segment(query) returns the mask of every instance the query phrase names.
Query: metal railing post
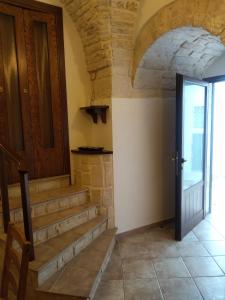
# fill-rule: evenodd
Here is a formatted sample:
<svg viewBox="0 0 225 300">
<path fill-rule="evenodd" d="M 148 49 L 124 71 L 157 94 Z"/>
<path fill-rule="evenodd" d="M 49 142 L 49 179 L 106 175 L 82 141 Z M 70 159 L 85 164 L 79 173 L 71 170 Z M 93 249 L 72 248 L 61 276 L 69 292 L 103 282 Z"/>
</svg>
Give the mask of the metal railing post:
<svg viewBox="0 0 225 300">
<path fill-rule="evenodd" d="M 32 247 L 30 260 L 34 260 L 34 253 L 33 238 L 32 221 L 31 217 L 30 200 L 29 190 L 28 179 L 28 172 L 23 171 L 19 171 L 20 177 L 21 194 L 22 204 L 23 213 L 24 225 L 24 231 L 26 239 L 31 242 Z"/>
</svg>

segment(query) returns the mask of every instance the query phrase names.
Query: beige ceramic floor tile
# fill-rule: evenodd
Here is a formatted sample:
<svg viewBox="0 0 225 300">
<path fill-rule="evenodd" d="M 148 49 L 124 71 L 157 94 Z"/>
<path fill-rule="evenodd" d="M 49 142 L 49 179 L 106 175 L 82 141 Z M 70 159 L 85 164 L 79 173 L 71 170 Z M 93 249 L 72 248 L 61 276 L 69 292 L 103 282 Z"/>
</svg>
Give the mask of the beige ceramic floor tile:
<svg viewBox="0 0 225 300">
<path fill-rule="evenodd" d="M 180 256 L 185 257 L 194 256 L 192 257 L 199 256 L 210 256 L 209 252 L 206 250 L 200 242 L 189 242 L 184 241 L 176 243 L 175 247 L 176 247 L 180 255 Z"/>
<path fill-rule="evenodd" d="M 145 236 L 145 240 L 146 240 L 150 242 L 156 242 L 165 241 L 163 242 L 170 241 L 174 241 L 174 230 L 169 228 L 154 228 L 156 229 L 151 229 L 146 232 Z"/>
<path fill-rule="evenodd" d="M 207 249 L 212 256 L 216 256 L 225 255 L 225 241 L 210 241 L 206 242 L 203 242 L 204 247 Z"/>
<path fill-rule="evenodd" d="M 162 243 L 158 245 L 155 243 L 151 246 L 154 250 L 152 256 L 155 257 L 162 257 L 167 258 L 178 257 L 183 256 L 181 257 L 194 256 L 210 256 L 209 252 L 205 249 L 201 243 L 197 241 L 189 241 L 175 242 L 168 244 Z"/>
<path fill-rule="evenodd" d="M 159 282 L 155 279 L 134 279 L 132 280 L 125 280 L 124 282 L 125 300 L 163 300 L 162 296 L 158 283 Z"/>
<path fill-rule="evenodd" d="M 193 229 L 194 234 L 195 234 L 200 241 L 215 241 L 224 240 L 223 236 L 216 231 L 213 227 L 205 228 L 199 228 L 201 227 Z"/>
<path fill-rule="evenodd" d="M 203 299 L 196 286 L 192 278 L 173 278 L 171 279 L 163 279 L 159 280 L 160 286 L 165 300 L 199 300 Z"/>
<path fill-rule="evenodd" d="M 195 281 L 200 291 L 204 298 L 204 300 L 224 300 L 225 298 L 225 277 L 198 277 L 200 278 L 195 278 Z"/>
<path fill-rule="evenodd" d="M 160 258 L 162 259 L 157 259 L 153 260 L 157 276 L 160 279 L 172 278 L 181 277 L 191 277 L 189 272 L 182 260 L 181 258 Z"/>
<path fill-rule="evenodd" d="M 137 257 L 137 258 L 143 255 L 148 255 L 149 253 L 148 248 L 146 246 L 138 244 L 126 243 L 120 242 L 119 245 L 120 252 L 121 258 Z"/>
<path fill-rule="evenodd" d="M 223 271 L 225 274 L 225 256 L 214 256 L 214 258 L 216 262 Z"/>
<path fill-rule="evenodd" d="M 224 275 L 222 271 L 212 257 L 185 257 L 187 258 L 183 258 L 184 262 L 189 270 L 190 274 L 191 272 L 192 277 L 205 276 L 222 276 Z"/>
<path fill-rule="evenodd" d="M 109 280 L 122 280 L 123 278 L 122 261 L 119 254 L 118 246 L 117 244 L 112 255 L 109 263 L 103 275 L 102 280 L 106 281 Z"/>
<path fill-rule="evenodd" d="M 123 271 L 124 279 L 139 279 L 146 278 L 152 279 L 150 278 L 155 278 L 156 276 L 153 264 L 151 259 L 127 259 L 123 260 Z"/>
<path fill-rule="evenodd" d="M 183 241 L 198 241 L 198 239 L 196 235 L 195 235 L 193 231 L 192 231 L 186 235 L 183 239 Z"/>
<path fill-rule="evenodd" d="M 124 300 L 124 294 L 123 285 L 123 281 L 121 280 L 112 280 L 108 281 L 104 281 L 100 284 L 95 296 L 94 300 Z"/>
<path fill-rule="evenodd" d="M 126 243 L 136 244 L 140 244 L 141 242 L 141 244 L 149 242 L 146 239 L 146 234 L 145 232 L 143 233 L 137 233 L 125 236 L 122 239 L 121 237 L 121 242 Z"/>
</svg>

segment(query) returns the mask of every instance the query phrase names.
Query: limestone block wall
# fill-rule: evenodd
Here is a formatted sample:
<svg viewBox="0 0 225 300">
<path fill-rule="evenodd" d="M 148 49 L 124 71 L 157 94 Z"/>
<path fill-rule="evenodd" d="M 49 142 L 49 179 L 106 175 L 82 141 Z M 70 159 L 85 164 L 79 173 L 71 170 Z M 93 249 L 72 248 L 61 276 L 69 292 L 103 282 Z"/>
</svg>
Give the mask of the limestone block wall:
<svg viewBox="0 0 225 300">
<path fill-rule="evenodd" d="M 176 32 L 176 37 L 178 37 L 177 46 L 175 41 L 171 41 L 170 46 L 167 40 L 168 56 L 175 50 L 171 58 L 175 63 L 175 72 L 177 68 L 186 71 L 188 63 L 192 67 L 188 69 L 188 73 L 192 72 L 192 76 L 198 75 L 198 69 L 196 75 L 196 67 L 198 64 L 201 73 L 213 63 L 215 58 L 221 55 L 224 50 L 225 16 L 225 1 L 217 0 L 175 0 L 161 9 L 152 17 L 146 22 L 137 38 L 135 43 L 133 63 L 133 77 L 135 83 L 140 87 L 139 83 L 135 81 L 145 76 L 150 76 L 148 71 L 149 66 L 146 67 L 145 62 L 150 64 L 152 71 L 157 71 L 160 69 L 151 64 L 153 59 L 151 59 L 156 53 L 160 54 L 161 50 L 166 44 L 158 45 L 157 51 L 150 53 L 152 46 L 154 46 L 158 39 L 172 31 L 177 29 L 188 28 L 189 32 L 180 32 L 182 41 L 179 45 L 179 32 Z M 190 32 L 190 28 L 199 29 L 199 32 Z M 166 65 L 170 62 L 170 57 L 166 57 L 167 60 Z M 152 87 L 149 82 L 146 87 Z M 192 39 L 193 33 L 197 36 Z M 174 45 L 176 49 L 170 49 Z"/>
<path fill-rule="evenodd" d="M 126 92 L 131 90 L 131 68 L 133 59 L 134 39 L 134 31 L 140 4 L 140 0 L 61 0 L 74 22 L 80 34 L 85 54 L 87 67 L 93 87 L 93 102 L 100 104 L 114 96 L 123 97 Z"/>
<path fill-rule="evenodd" d="M 73 159 L 73 169 L 75 181 L 75 185 L 79 187 L 85 187 L 89 189 L 90 193 L 90 201 L 97 203 L 100 211 L 100 214 L 108 217 L 108 228 L 114 228 L 115 224 L 114 215 L 114 210 L 113 187 L 113 155 L 109 154 L 89 155 L 75 153 Z"/>
<path fill-rule="evenodd" d="M 220 38 L 211 34 L 207 31 L 202 29 L 203 28 L 188 27 L 184 27 L 172 30 L 166 33 L 159 38 L 154 43 L 145 53 L 140 63 L 135 76 L 134 87 L 141 89 L 151 88 L 154 89 L 175 90 L 176 84 L 176 73 L 184 74 L 188 76 L 203 79 L 204 70 L 208 68 L 208 66 L 213 64 L 222 54 L 225 50 L 225 48 L 220 39 Z"/>
</svg>

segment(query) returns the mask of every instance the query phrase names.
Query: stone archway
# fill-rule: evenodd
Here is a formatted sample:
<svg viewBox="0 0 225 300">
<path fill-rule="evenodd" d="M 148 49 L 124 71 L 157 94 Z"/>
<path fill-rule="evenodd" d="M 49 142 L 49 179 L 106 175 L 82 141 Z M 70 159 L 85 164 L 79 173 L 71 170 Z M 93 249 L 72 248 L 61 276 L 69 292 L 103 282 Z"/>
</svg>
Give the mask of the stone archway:
<svg viewBox="0 0 225 300">
<path fill-rule="evenodd" d="M 211 50 L 221 54 L 224 50 L 222 45 L 225 44 L 225 0 L 177 0 L 164 7 L 154 16 L 147 22 L 138 37 L 135 44 L 133 68 L 132 76 L 134 85 L 135 88 L 146 89 L 153 88 L 148 83 L 144 86 L 140 86 L 137 81 L 142 77 L 143 78 L 147 76 L 142 72 L 146 72 L 149 68 L 144 65 L 144 59 L 146 59 L 146 54 L 157 40 L 161 37 L 165 37 L 168 32 L 173 32 L 179 28 L 182 28 L 190 31 L 194 28 L 199 31 L 195 39 L 200 38 L 202 34 L 208 37 L 211 41 L 212 46 Z M 209 61 L 213 62 L 213 53 L 210 58 L 204 63 L 209 66 Z M 183 39 L 184 43 L 189 41 Z M 180 46 L 182 46 L 181 42 Z"/>
</svg>

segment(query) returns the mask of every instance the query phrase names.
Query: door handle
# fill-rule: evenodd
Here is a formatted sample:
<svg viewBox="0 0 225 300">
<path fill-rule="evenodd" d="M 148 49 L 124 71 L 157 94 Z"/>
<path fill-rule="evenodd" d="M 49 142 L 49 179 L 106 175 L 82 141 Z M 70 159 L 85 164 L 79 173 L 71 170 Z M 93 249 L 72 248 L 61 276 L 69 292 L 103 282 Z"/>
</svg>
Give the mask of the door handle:
<svg viewBox="0 0 225 300">
<path fill-rule="evenodd" d="M 183 157 L 181 160 L 181 163 L 183 163 L 187 162 L 187 159 L 186 161 Z"/>
</svg>

